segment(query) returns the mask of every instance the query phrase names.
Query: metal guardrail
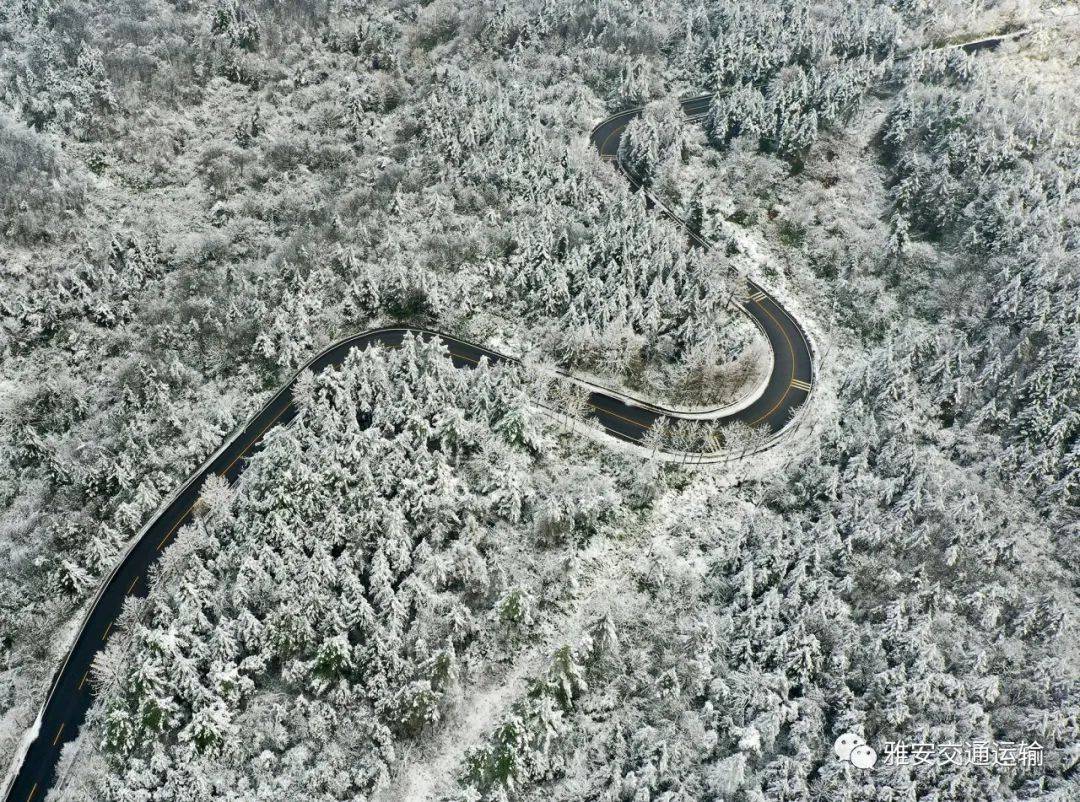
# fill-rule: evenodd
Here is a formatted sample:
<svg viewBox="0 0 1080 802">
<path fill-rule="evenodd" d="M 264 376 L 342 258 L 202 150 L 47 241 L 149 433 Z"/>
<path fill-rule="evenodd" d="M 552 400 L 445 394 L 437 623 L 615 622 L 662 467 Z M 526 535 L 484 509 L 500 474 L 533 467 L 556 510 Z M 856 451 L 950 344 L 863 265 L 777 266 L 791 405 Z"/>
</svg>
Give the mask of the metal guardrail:
<svg viewBox="0 0 1080 802">
<path fill-rule="evenodd" d="M 134 536 L 129 539 L 115 560 L 112 570 L 99 584 L 94 596 L 86 603 L 81 622 L 70 642 L 63 661 L 53 674 L 47 694 L 33 723 L 24 734 L 5 776 L 2 797 L 6 798 L 18 774 L 30 746 L 39 733 L 43 715 L 54 695 L 60 678 L 69 663 L 74 646 L 82 635 L 102 595 L 130 556 L 134 549 L 153 525 L 192 484 L 204 474 L 215 460 L 246 430 L 251 427 L 258 415 L 291 387 L 297 378 L 325 353 L 371 332 L 364 332 L 339 339 L 313 356 L 297 369 L 285 383 L 245 421 L 233 428 L 219 447 L 192 472 L 190 476 L 162 501 Z"/>
<path fill-rule="evenodd" d="M 77 642 L 101 596 L 137 545 L 154 523 L 207 469 L 251 424 L 264 408 L 291 387 L 297 377 L 327 351 L 370 333 L 371 331 L 339 339 L 312 357 L 258 410 L 247 420 L 232 431 L 223 442 L 195 471 L 191 476 L 167 497 L 126 545 L 108 576 L 99 586 L 93 598 L 86 604 L 82 620 L 70 644 Z M 818 354 L 813 341 L 793 317 L 789 315 L 811 353 L 811 391 L 790 422 L 755 448 L 738 454 L 721 452 L 715 453 L 655 451 L 654 454 L 663 454 L 669 461 L 694 459 L 693 464 L 712 464 L 728 462 L 768 450 L 778 443 L 781 438 L 798 429 L 818 385 Z M 38 736 L 44 710 L 52 700 L 59 678 L 70 661 L 71 649 L 70 645 L 65 658 L 53 675 L 48 693 L 34 722 L 23 735 L 4 779 L 3 794 L 8 794 L 32 742 Z M 1064 20 L 1080 16 L 1080 12 L 1072 12 L 1037 21 L 1025 28 L 964 42 L 947 43 L 936 49 L 963 48 L 986 41 L 1012 39 L 1030 34 Z M 635 181 L 617 158 L 617 168 L 669 217 L 674 220 L 702 245 L 710 247 L 706 241 L 658 198 Z M 592 130 L 592 134 L 601 126 L 619 116 L 640 111 L 633 108 L 601 120 Z M 647 408 L 675 417 L 680 414 L 651 404 L 641 404 Z M 700 95 L 683 99 L 679 102 L 705 99 L 713 95 Z M 912 51 L 898 55 L 902 58 L 912 55 Z M 437 332 L 424 332 L 443 337 Z M 748 314 L 760 328 L 761 324 Z M 504 357 L 520 364 L 517 359 Z M 582 381 L 568 375 L 571 380 Z"/>
<path fill-rule="evenodd" d="M 812 339 L 795 318 L 773 297 L 774 302 L 794 324 L 810 355 L 811 387 L 804 402 L 796 409 L 796 413 L 787 424 L 767 437 L 764 442 L 751 450 L 738 453 L 738 459 L 770 449 L 789 433 L 799 428 L 817 388 L 819 375 L 818 362 L 819 353 Z M 630 183 L 635 190 L 640 191 L 666 216 L 675 222 L 698 244 L 707 250 L 712 248 L 712 244 L 690 226 L 686 221 L 646 187 L 623 162 L 621 155 L 617 151 L 614 160 L 615 167 Z M 694 452 L 653 451 L 653 453 L 684 461 L 694 458 L 693 464 L 713 464 L 731 461 L 735 455 L 722 450 L 713 454 Z M 613 114 L 602 120 L 591 130 L 590 137 L 601 127 L 620 117 L 641 113 L 643 107 L 638 107 Z M 679 99 L 681 105 L 714 97 L 717 93 L 709 93 Z M 765 335 L 763 324 L 748 312 L 738 299 L 732 299 L 758 327 Z M 707 115 L 695 115 L 692 119 L 699 119 Z M 772 297 L 765 288 L 761 290 Z M 679 413 L 667 413 L 677 417 Z M 738 278 L 744 278 L 735 271 Z"/>
</svg>

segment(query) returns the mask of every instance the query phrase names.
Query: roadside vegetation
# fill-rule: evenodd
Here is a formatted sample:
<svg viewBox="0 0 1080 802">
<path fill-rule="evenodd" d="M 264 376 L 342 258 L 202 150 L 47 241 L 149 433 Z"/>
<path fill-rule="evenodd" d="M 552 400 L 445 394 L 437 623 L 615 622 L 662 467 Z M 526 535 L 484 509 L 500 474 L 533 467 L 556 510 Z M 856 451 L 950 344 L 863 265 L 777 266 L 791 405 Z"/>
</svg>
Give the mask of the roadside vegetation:
<svg viewBox="0 0 1080 802">
<path fill-rule="evenodd" d="M 203 515 L 165 553 L 148 600 L 133 604 L 94 674 L 99 699 L 66 768 L 68 800 L 352 799 L 513 800 L 1066 800 L 1077 796 L 1076 518 L 1080 489 L 1080 269 L 1077 254 L 1077 65 L 1052 34 L 974 57 L 955 50 L 900 59 L 900 52 L 966 25 L 1009 18 L 1002 4 L 875 2 L 662 3 L 604 0 L 491 3 L 201 2 L 49 0 L 0 8 L 0 559 L 0 756 L 7 760 L 36 712 L 80 610 L 121 549 L 168 494 L 307 357 L 339 336 L 395 319 L 415 322 L 686 401 L 731 377 L 758 335 L 730 302 L 747 274 L 789 299 L 820 345 L 823 373 L 797 447 L 719 469 L 666 466 L 585 443 L 579 421 L 540 417 L 526 401 L 527 379 L 510 370 L 455 371 L 435 347 L 356 355 L 342 370 L 309 379 L 298 424 L 274 435 L 236 488 L 207 486 Z M 843 731 L 882 741 L 1039 741 L 1045 766 L 884 767 L 862 774 L 834 760 L 832 743 Z M 653 211 L 586 144 L 593 122 L 631 103 L 649 107 L 624 144 L 632 169 L 719 246 L 705 255 Z M 682 122 L 671 98 L 720 91 L 704 122 Z"/>
</svg>

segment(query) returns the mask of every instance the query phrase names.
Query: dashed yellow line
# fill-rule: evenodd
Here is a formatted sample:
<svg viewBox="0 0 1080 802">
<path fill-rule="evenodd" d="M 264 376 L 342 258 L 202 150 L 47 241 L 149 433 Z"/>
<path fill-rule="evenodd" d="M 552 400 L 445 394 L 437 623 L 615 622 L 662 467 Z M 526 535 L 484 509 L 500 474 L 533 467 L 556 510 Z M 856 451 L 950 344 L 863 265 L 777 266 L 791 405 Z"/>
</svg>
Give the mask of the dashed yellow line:
<svg viewBox="0 0 1080 802">
<path fill-rule="evenodd" d="M 138 581 L 139 577 L 137 575 L 132 581 L 129 586 L 126 592 L 129 596 L 130 595 L 135 585 Z"/>
<path fill-rule="evenodd" d="M 759 307 L 773 322 L 779 328 L 787 343 L 788 351 L 792 359 L 791 373 L 789 381 L 794 380 L 795 369 L 794 360 L 794 349 L 792 341 L 785 328 L 769 310 L 765 305 Z M 749 426 L 755 426 L 763 420 L 771 416 L 782 404 L 786 399 L 787 391 L 785 391 L 771 409 L 754 420 L 750 422 Z"/>
<path fill-rule="evenodd" d="M 62 722 L 56 734 L 53 739 L 52 746 L 56 746 L 63 731 L 66 724 Z"/>
<path fill-rule="evenodd" d="M 259 432 L 245 448 L 230 463 L 222 472 L 222 476 L 234 466 L 236 462 L 244 456 L 247 452 L 278 419 L 290 406 L 286 404 Z"/>
<path fill-rule="evenodd" d="M 288 404 L 274 416 L 230 463 L 220 474 L 224 476 L 249 450 L 289 407 Z M 157 550 L 160 551 L 187 517 L 196 504 L 194 503 L 179 516 L 178 520 L 157 546 Z"/>
<path fill-rule="evenodd" d="M 26 798 L 26 802 L 30 802 L 35 795 L 37 788 L 37 782 L 32 787 L 30 792 Z"/>
<path fill-rule="evenodd" d="M 605 138 L 601 144 L 599 149 L 602 154 L 606 148 L 608 143 L 613 136 L 620 135 L 623 130 L 627 127 L 628 123 L 624 123 L 624 124 L 613 129 Z M 639 111 L 635 109 L 634 111 Z"/>
<path fill-rule="evenodd" d="M 77 690 L 81 690 L 88 678 L 89 670 L 84 674 L 80 681 L 79 685 L 77 686 Z"/>
<path fill-rule="evenodd" d="M 195 505 L 192 505 L 179 517 L 176 523 L 169 531 L 159 543 L 156 550 L 160 551 L 166 543 L 172 536 L 181 523 L 186 517 L 193 507 Z"/>
<path fill-rule="evenodd" d="M 106 640 L 113 625 L 111 621 L 106 628 L 102 636 L 102 641 Z"/>
<path fill-rule="evenodd" d="M 586 406 L 610 416 L 636 426 L 645 430 L 651 429 L 651 425 L 622 416 L 609 410 L 596 405 L 590 402 L 586 402 Z"/>
<path fill-rule="evenodd" d="M 479 364 L 479 360 L 473 358 L 468 356 L 450 351 L 451 356 L 465 360 L 474 364 Z"/>
</svg>

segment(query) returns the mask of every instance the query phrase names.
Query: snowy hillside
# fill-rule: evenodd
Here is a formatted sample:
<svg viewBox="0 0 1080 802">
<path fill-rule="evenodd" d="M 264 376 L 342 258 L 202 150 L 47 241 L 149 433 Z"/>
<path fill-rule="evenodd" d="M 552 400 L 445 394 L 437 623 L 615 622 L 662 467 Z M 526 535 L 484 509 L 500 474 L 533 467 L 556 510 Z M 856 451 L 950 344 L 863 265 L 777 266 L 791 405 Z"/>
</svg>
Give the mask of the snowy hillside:
<svg viewBox="0 0 1080 802">
<path fill-rule="evenodd" d="M 99 587 L 158 507 L 307 360 L 340 337 L 396 321 L 431 328 L 522 358 L 522 364 L 459 370 L 433 342 L 353 353 L 344 365 L 299 380 L 296 421 L 272 430 L 235 486 L 215 479 L 151 571 L 148 596 L 129 599 L 86 680 L 94 698 L 79 736 L 67 731 L 55 784 L 31 792 L 35 800 L 634 800 L 939 800 L 1072 800 L 1080 796 L 1080 667 L 1076 566 L 1080 558 L 1080 103 L 1079 8 L 1058 2 L 499 0 L 373 0 L 33 0 L 0 4 L 0 561 L 0 756 L 14 777 L 50 686 Z M 768 342 L 743 307 L 752 280 L 782 301 L 814 344 L 814 393 L 798 423 L 761 454 L 759 433 L 740 431 L 746 452 L 719 466 L 649 459 L 686 433 L 655 435 L 642 449 L 598 439 L 583 416 L 583 393 L 552 391 L 552 368 L 654 403 L 693 410 L 739 402 L 773 369 Z M 589 144 L 589 131 L 608 114 L 641 105 L 617 144 L 620 165 L 715 247 L 701 249 Z M 877 750 L 872 769 L 837 758 L 833 744 L 850 734 Z M 958 745 L 958 759 L 898 760 L 895 744 Z M 686 120 L 677 100 L 708 94 L 707 113 Z"/>
</svg>

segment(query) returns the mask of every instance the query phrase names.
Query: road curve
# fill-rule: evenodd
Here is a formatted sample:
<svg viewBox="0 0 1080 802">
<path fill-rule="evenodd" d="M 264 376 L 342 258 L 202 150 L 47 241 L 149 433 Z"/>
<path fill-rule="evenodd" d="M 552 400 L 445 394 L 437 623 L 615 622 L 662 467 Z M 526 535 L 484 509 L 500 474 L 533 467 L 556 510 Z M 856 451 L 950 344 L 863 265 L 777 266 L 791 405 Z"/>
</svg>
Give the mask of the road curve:
<svg viewBox="0 0 1080 802">
<path fill-rule="evenodd" d="M 761 396 L 752 404 L 721 420 L 738 420 L 754 426 L 766 426 L 770 432 L 778 432 L 790 421 L 793 414 L 808 398 L 814 378 L 813 356 L 808 337 L 793 316 L 767 291 L 753 282 L 748 282 L 748 297 L 742 300 L 742 306 L 763 331 L 774 353 L 773 371 Z M 640 188 L 639 183 L 623 166 L 619 158 L 621 137 L 627 126 L 643 112 L 642 108 L 633 108 L 614 115 L 599 123 L 592 131 L 591 138 L 602 158 L 611 161 L 635 188 Z M 713 95 L 702 95 L 681 100 L 681 108 L 689 119 L 701 119 L 708 114 Z M 692 241 L 700 247 L 708 249 L 711 245 L 680 218 L 649 195 L 650 201 L 683 227 Z"/>
<path fill-rule="evenodd" d="M 93 657 L 105 644 L 127 596 L 146 596 L 148 572 L 180 527 L 190 520 L 205 477 L 216 473 L 232 483 L 243 473 L 246 461 L 261 448 L 268 429 L 287 424 L 297 415 L 293 399 L 294 377 L 229 441 L 189 479 L 144 530 L 101 589 L 66 660 L 55 675 L 40 720 L 37 735 L 28 748 L 5 798 L 10 802 L 34 802 L 45 798 L 55 779 L 55 767 L 62 747 L 76 736 L 92 701 L 93 693 L 88 677 Z M 800 327 L 775 299 L 753 284 L 744 307 L 762 327 L 774 350 L 774 371 L 763 393 L 753 404 L 722 420 L 738 420 L 776 433 L 790 421 L 794 411 L 806 401 L 813 377 L 810 347 Z M 441 341 L 448 348 L 455 367 L 475 367 L 484 358 L 491 363 L 506 363 L 518 360 L 444 334 L 407 325 L 367 331 L 336 343 L 312 359 L 305 368 L 316 372 L 341 363 L 352 349 L 375 345 L 398 346 L 408 334 Z M 599 390 L 588 395 L 586 413 L 609 434 L 630 442 L 640 441 L 657 419 L 679 419 L 679 415 L 654 406 L 631 406 Z M 622 130 L 642 110 L 634 109 L 606 119 L 593 131 L 593 140 L 603 157 L 615 158 Z M 708 98 L 684 100 L 683 109 L 693 117 L 708 110 Z M 695 232 L 690 237 L 707 246 Z"/>
</svg>

